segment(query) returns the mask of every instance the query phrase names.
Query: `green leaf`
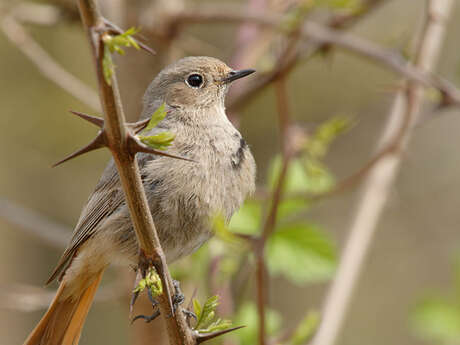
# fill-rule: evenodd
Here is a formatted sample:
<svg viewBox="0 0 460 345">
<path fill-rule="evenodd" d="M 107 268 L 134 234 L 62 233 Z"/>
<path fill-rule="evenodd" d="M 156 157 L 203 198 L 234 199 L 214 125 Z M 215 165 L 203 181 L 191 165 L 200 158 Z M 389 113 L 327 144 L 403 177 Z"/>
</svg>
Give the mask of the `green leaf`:
<svg viewBox="0 0 460 345">
<path fill-rule="evenodd" d="M 430 298 L 417 305 L 412 314 L 412 325 L 415 332 L 420 336 L 441 343 L 457 344 L 460 337 L 460 310 L 459 306 L 441 298 Z"/>
<path fill-rule="evenodd" d="M 307 164 L 300 159 L 295 159 L 291 161 L 286 174 L 286 179 L 284 187 L 284 191 L 287 193 L 308 193 L 306 192 L 316 193 L 330 189 L 334 184 L 334 178 L 323 166 L 318 163 L 316 164 L 311 162 Z M 281 156 L 277 156 L 272 162 L 269 169 L 269 173 L 268 182 L 271 189 L 273 189 L 281 171 Z"/>
<path fill-rule="evenodd" d="M 289 341 L 289 345 L 301 345 L 306 343 L 310 340 L 317 328 L 319 324 L 320 320 L 320 316 L 318 312 L 314 311 L 309 311 L 303 319 L 298 325 L 292 336 Z"/>
<path fill-rule="evenodd" d="M 162 132 L 151 136 L 144 136 L 140 135 L 139 138 L 143 143 L 155 149 L 162 150 L 164 150 L 168 148 L 172 143 L 176 135 L 170 132 Z"/>
<path fill-rule="evenodd" d="M 197 321 L 194 329 L 200 333 L 209 333 L 229 328 L 232 324 L 232 322 L 228 320 L 223 320 L 219 318 L 215 320 L 216 309 L 219 303 L 219 299 L 218 296 L 211 296 L 205 303 L 202 307 L 198 300 L 194 299 L 193 302 L 194 312 L 197 317 Z"/>
<path fill-rule="evenodd" d="M 166 110 L 165 109 L 165 102 L 158 107 L 152 115 L 150 120 L 144 131 L 148 131 L 156 127 L 159 123 L 159 122 L 163 120 L 167 114 Z"/>
<path fill-rule="evenodd" d="M 140 31 L 133 27 L 121 34 L 113 36 L 108 34 L 104 35 L 103 40 L 104 44 L 108 47 L 111 53 L 117 52 L 121 55 L 125 54 L 124 50 L 120 47 L 133 47 L 138 50 L 140 49 L 138 44 L 132 36 Z"/>
<path fill-rule="evenodd" d="M 305 198 L 297 198 L 295 199 L 290 199 L 284 200 L 279 204 L 278 209 L 278 219 L 281 220 L 285 217 L 286 217 L 293 214 L 293 213 L 297 213 L 303 211 L 307 209 L 309 204 L 308 200 Z"/>
<path fill-rule="evenodd" d="M 228 226 L 231 231 L 235 232 L 249 235 L 253 235 L 258 233 L 260 229 L 260 223 L 262 211 L 261 208 L 261 204 L 255 201 L 250 200 L 245 202 L 241 208 L 234 214 L 230 221 Z"/>
<path fill-rule="evenodd" d="M 258 314 L 257 309 L 255 304 L 251 302 L 247 302 L 239 308 L 235 317 L 235 324 L 242 325 L 246 326 L 239 331 L 238 336 L 238 340 L 240 345 L 252 345 L 257 344 L 258 330 Z M 268 336 L 273 336 L 280 330 L 281 322 L 281 318 L 279 314 L 274 310 L 268 309 L 266 313 L 266 328 Z"/>
<path fill-rule="evenodd" d="M 331 278 L 335 270 L 337 262 L 335 249 L 331 240 L 321 231 L 313 225 L 301 224 L 285 226 L 272 235 L 269 239 L 266 253 L 268 267 L 271 274 L 281 274 L 292 281 L 298 284 L 302 284 L 312 282 L 320 282 Z"/>
<path fill-rule="evenodd" d="M 351 123 L 349 119 L 345 117 L 333 117 L 333 118 L 325 122 L 318 127 L 315 132 L 312 136 L 308 141 L 305 147 L 310 157 L 316 159 L 320 159 L 324 157 L 333 141 L 342 133 L 347 130 L 351 127 Z"/>
<path fill-rule="evenodd" d="M 199 319 L 197 316 L 197 322 L 195 328 L 195 329 L 199 329 L 204 326 L 206 326 L 206 322 L 209 321 L 210 315 L 214 315 L 216 313 L 214 312 L 217 307 L 219 303 L 219 298 L 217 295 L 209 298 L 208 299 L 205 303 L 201 311 Z"/>
<path fill-rule="evenodd" d="M 197 331 L 200 333 L 210 333 L 218 331 L 224 330 L 231 327 L 232 326 L 232 322 L 229 320 L 223 320 L 219 318 L 204 329 L 201 329 Z"/>
<path fill-rule="evenodd" d="M 201 319 L 202 307 L 198 300 L 195 297 L 193 300 L 193 304 L 194 312 L 197 318 L 197 320 Z"/>
<path fill-rule="evenodd" d="M 216 237 L 229 244 L 239 245 L 237 246 L 243 245 L 242 240 L 229 230 L 224 217 L 222 214 L 217 214 L 213 219 L 213 227 Z"/>
<path fill-rule="evenodd" d="M 130 36 L 139 32 L 139 30 L 133 27 L 127 30 L 123 33 L 118 35 L 113 36 L 108 34 L 103 35 L 104 50 L 103 61 L 102 60 L 104 78 L 107 84 L 111 86 L 111 79 L 114 72 L 115 66 L 112 61 L 111 54 L 115 52 L 121 55 L 125 55 L 125 51 L 120 47 L 133 47 L 139 50 L 140 48 L 137 42 Z"/>
</svg>

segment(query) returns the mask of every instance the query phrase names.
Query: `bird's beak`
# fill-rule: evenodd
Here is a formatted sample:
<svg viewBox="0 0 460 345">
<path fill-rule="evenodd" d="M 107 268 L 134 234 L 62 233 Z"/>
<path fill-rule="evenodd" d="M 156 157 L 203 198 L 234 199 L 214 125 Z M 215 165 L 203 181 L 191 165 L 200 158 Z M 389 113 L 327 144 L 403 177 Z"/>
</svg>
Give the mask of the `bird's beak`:
<svg viewBox="0 0 460 345">
<path fill-rule="evenodd" d="M 249 75 L 255 72 L 255 70 L 253 69 L 245 69 L 243 70 L 231 71 L 226 77 L 222 79 L 222 82 L 225 83 L 229 83 Z"/>
</svg>

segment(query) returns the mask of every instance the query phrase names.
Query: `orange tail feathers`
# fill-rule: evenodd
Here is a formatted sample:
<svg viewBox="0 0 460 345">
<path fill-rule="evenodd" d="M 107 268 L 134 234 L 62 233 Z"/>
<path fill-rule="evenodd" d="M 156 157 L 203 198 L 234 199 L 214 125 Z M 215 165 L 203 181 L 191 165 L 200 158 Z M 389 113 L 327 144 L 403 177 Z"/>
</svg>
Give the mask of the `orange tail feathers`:
<svg viewBox="0 0 460 345">
<path fill-rule="evenodd" d="M 61 283 L 57 292 L 48 310 L 24 343 L 24 345 L 77 345 L 79 341 L 80 335 L 87 315 L 102 277 L 103 271 L 101 271 L 94 279 L 88 287 L 78 296 L 65 297 L 66 284 L 65 280 Z"/>
</svg>

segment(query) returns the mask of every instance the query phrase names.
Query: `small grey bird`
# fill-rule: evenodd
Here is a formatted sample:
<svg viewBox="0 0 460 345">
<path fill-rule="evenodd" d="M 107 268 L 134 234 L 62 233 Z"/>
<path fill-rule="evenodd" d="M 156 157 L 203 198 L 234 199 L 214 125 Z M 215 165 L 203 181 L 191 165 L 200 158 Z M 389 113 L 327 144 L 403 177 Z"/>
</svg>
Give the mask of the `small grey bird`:
<svg viewBox="0 0 460 345">
<path fill-rule="evenodd" d="M 166 258 L 169 263 L 194 251 L 212 236 L 211 218 L 220 212 L 228 221 L 255 187 L 255 162 L 246 142 L 228 119 L 225 112 L 224 99 L 229 86 L 233 81 L 251 74 L 254 70 L 233 70 L 217 59 L 208 57 L 187 57 L 163 69 L 149 86 L 144 96 L 142 118 L 150 117 L 161 104 L 166 103 L 167 116 L 148 135 L 167 130 L 174 133 L 176 137 L 167 152 L 189 158 L 196 162 L 192 162 L 145 154 L 137 154 L 143 183 L 151 211 Z M 63 254 L 49 282 L 60 276 L 60 287 L 49 309 L 24 344 L 73 345 L 78 343 L 83 324 L 104 270 L 112 262 L 137 264 L 138 249 L 136 238 L 114 163 L 110 161 L 94 191 L 83 210 L 69 245 Z"/>
</svg>

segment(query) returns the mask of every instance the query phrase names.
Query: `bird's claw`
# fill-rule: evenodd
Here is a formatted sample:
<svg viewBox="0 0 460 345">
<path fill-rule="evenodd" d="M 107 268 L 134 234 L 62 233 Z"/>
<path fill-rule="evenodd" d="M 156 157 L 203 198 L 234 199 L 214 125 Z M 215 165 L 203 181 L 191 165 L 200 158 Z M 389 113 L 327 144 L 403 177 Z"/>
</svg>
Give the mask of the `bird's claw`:
<svg viewBox="0 0 460 345">
<path fill-rule="evenodd" d="M 174 295 L 172 299 L 173 305 L 173 313 L 175 313 L 175 312 L 180 305 L 184 303 L 185 299 L 185 297 L 180 288 L 180 284 L 179 281 L 175 280 L 173 280 L 174 291 Z"/>
<path fill-rule="evenodd" d="M 187 319 L 188 318 L 193 318 L 196 322 L 197 320 L 197 315 L 193 312 L 189 310 L 185 309 L 184 308 L 183 312 Z"/>
<path fill-rule="evenodd" d="M 133 324 L 136 320 L 140 319 L 144 319 L 146 323 L 148 323 L 152 321 L 157 318 L 160 314 L 160 311 L 158 310 L 153 313 L 153 314 L 149 316 L 143 315 L 142 314 L 138 315 L 132 319 L 131 324 Z"/>
</svg>

